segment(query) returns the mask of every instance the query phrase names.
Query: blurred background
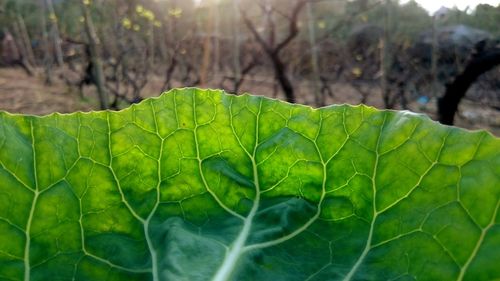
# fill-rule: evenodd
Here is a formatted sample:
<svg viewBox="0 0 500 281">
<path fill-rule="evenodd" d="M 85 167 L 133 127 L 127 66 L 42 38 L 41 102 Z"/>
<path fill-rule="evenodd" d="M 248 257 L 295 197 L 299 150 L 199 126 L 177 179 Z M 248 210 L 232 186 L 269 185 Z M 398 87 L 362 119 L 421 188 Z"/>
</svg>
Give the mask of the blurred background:
<svg viewBox="0 0 500 281">
<path fill-rule="evenodd" d="M 425 113 L 442 122 L 472 129 L 484 128 L 500 136 L 500 0 L 481 1 L 343 0 L 0 0 L 0 109 L 15 113 L 43 114 L 104 109 L 120 109 L 175 87 L 221 88 L 231 93 L 249 92 L 317 107 L 337 103 L 366 104 L 379 108 L 402 109 Z"/>
</svg>

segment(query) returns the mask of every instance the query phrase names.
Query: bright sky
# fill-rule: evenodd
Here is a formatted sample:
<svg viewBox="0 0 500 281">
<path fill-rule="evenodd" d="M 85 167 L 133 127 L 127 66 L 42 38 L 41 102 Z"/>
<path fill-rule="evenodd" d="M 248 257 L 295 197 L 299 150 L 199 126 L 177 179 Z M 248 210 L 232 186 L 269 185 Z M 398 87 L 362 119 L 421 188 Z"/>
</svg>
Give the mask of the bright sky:
<svg viewBox="0 0 500 281">
<path fill-rule="evenodd" d="M 418 3 L 431 14 L 432 14 L 436 11 L 443 6 L 449 8 L 457 7 L 461 10 L 465 10 L 466 8 L 473 9 L 479 4 L 489 4 L 496 7 L 496 6 L 500 5 L 500 0 L 414 0 Z M 411 0 L 400 0 L 400 3 L 405 3 Z M 194 0 L 198 4 L 203 0 Z"/>
<path fill-rule="evenodd" d="M 443 6 L 450 8 L 456 7 L 463 10 L 469 6 L 469 9 L 473 9 L 479 4 L 489 4 L 493 6 L 497 6 L 500 4 L 500 0 L 417 0 L 415 1 L 432 14 L 433 13 Z M 401 3 L 409 2 L 409 0 L 402 0 Z"/>
</svg>

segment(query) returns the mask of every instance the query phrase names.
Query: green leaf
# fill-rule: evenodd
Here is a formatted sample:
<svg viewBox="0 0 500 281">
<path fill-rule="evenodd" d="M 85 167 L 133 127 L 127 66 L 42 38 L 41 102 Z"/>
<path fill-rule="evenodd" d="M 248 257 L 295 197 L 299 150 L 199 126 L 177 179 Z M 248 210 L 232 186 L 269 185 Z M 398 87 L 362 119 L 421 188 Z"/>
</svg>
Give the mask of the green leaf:
<svg viewBox="0 0 500 281">
<path fill-rule="evenodd" d="M 498 263 L 500 244 L 500 140 L 485 132 L 472 132 L 440 125 L 423 116 L 405 112 L 381 111 L 365 106 L 333 106 L 315 109 L 250 95 L 234 96 L 218 91 L 185 89 L 172 91 L 119 112 L 110 111 L 39 117 L 0 113 L 0 280 L 472 280 L 491 280 L 500 278 Z"/>
</svg>

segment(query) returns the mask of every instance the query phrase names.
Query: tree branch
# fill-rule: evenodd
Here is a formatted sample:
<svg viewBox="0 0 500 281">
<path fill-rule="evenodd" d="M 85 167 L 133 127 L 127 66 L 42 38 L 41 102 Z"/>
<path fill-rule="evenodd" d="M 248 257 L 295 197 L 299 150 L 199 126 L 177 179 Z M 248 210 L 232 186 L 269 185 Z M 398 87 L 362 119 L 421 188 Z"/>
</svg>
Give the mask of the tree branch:
<svg viewBox="0 0 500 281">
<path fill-rule="evenodd" d="M 289 31 L 287 36 L 279 43 L 277 45 L 274 50 L 274 53 L 277 54 L 285 47 L 296 37 L 299 32 L 297 21 L 298 21 L 298 16 L 300 12 L 304 7 L 310 0 L 298 0 L 292 11 L 289 22 Z"/>
</svg>

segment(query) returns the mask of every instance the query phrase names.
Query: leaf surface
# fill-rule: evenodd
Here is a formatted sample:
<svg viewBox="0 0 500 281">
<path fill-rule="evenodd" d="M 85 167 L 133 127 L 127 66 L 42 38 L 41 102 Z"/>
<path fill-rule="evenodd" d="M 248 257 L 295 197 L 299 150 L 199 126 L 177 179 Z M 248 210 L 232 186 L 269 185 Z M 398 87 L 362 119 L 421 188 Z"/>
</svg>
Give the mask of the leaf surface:
<svg viewBox="0 0 500 281">
<path fill-rule="evenodd" d="M 192 89 L 174 90 L 119 112 L 94 112 L 40 117 L 0 113 L 0 280 L 399 280 L 492 280 L 500 277 L 498 262 L 500 247 L 500 140 L 485 132 L 472 132 L 440 125 L 423 116 L 405 112 L 381 111 L 365 106 L 333 106 L 315 109 L 250 95 L 232 96 L 220 91 Z"/>
</svg>

